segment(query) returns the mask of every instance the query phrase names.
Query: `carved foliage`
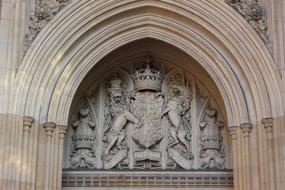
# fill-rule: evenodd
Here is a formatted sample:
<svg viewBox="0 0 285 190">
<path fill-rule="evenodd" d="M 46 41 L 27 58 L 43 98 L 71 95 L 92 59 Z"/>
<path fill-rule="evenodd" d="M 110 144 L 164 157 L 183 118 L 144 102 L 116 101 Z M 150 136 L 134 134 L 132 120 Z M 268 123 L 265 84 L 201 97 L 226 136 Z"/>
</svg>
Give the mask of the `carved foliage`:
<svg viewBox="0 0 285 190">
<path fill-rule="evenodd" d="M 36 0 L 35 9 L 35 10 L 32 14 L 31 12 L 28 28 L 25 36 L 24 43 L 24 47 L 23 51 L 25 53 L 30 46 L 32 42 L 45 25 L 65 6 L 72 0 Z"/>
<path fill-rule="evenodd" d="M 250 0 L 252 1 L 244 0 L 226 0 L 226 2 L 230 5 L 236 10 L 247 20 L 260 36 L 267 45 L 270 45 L 270 43 L 267 30 L 267 19 L 264 12 L 262 7 L 260 6 L 256 0 Z"/>
</svg>

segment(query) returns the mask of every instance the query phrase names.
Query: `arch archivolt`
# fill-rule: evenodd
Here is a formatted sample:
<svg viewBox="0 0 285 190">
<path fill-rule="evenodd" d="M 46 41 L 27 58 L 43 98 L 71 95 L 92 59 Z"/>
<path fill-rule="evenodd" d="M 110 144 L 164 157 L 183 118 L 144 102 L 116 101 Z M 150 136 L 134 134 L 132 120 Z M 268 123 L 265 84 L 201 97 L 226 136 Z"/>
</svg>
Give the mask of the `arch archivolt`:
<svg viewBox="0 0 285 190">
<path fill-rule="evenodd" d="M 235 94 L 231 95 L 231 97 L 239 95 L 239 100 L 234 101 L 240 104 L 245 108 L 240 108 L 239 114 L 232 114 L 235 115 L 240 115 L 240 120 L 239 123 L 244 123 L 249 121 L 248 115 L 241 115 L 246 113 L 245 110 L 247 110 L 247 103 L 251 107 L 256 106 L 256 110 L 263 110 L 267 113 L 261 113 L 267 117 L 271 117 L 271 106 L 262 104 L 269 104 L 270 101 L 264 101 L 265 99 L 269 99 L 269 93 L 273 93 L 273 91 L 267 91 L 266 93 L 266 88 L 261 86 L 265 86 L 266 81 L 268 84 L 268 80 L 259 80 L 261 76 L 261 72 L 265 72 L 269 69 L 259 69 L 264 61 L 260 60 L 256 60 L 257 58 L 255 57 L 255 61 L 249 54 L 247 57 L 246 53 L 253 51 L 252 48 L 250 51 L 248 46 L 243 49 L 247 49 L 242 51 L 242 44 L 247 45 L 246 43 L 242 43 L 242 39 L 231 39 L 231 43 L 224 38 L 237 38 L 237 36 L 228 35 L 230 31 L 224 31 L 232 28 L 228 28 L 222 27 L 223 31 L 219 31 L 219 35 L 213 36 L 213 32 L 220 26 L 215 26 L 216 28 L 210 27 L 210 24 L 213 25 L 213 23 L 226 23 L 224 22 L 219 22 L 212 20 L 206 25 L 205 21 L 199 20 L 199 15 L 201 20 L 201 15 L 195 14 L 191 10 L 198 7 L 201 9 L 201 7 L 205 8 L 207 5 L 200 6 L 195 3 L 191 6 L 189 11 L 181 10 L 181 7 L 175 7 L 176 9 L 178 8 L 179 15 L 174 15 L 180 18 L 182 17 L 181 21 L 185 21 L 184 23 L 174 23 L 172 18 L 167 18 L 165 11 L 157 8 L 158 6 L 165 8 L 166 4 L 159 2 L 159 3 L 152 2 L 152 6 L 143 4 L 144 9 L 150 8 L 146 11 L 142 10 L 141 14 L 137 15 L 136 11 L 128 11 L 122 19 L 118 21 L 113 22 L 109 22 L 107 25 L 109 30 L 105 30 L 104 25 L 101 30 L 97 30 L 93 34 L 98 37 L 92 39 L 97 42 L 91 45 L 93 47 L 105 39 L 100 37 L 101 36 L 109 37 L 108 33 L 112 29 L 110 35 L 115 36 L 116 30 L 120 34 L 121 30 L 125 30 L 123 34 L 127 35 L 132 32 L 131 29 L 124 29 L 128 27 L 133 28 L 133 30 L 139 30 L 139 26 L 134 27 L 132 24 L 132 20 L 138 23 L 134 23 L 134 25 L 138 25 L 139 23 L 143 26 L 144 24 L 148 25 L 149 31 L 148 30 L 149 35 L 143 34 L 147 37 L 151 37 L 150 34 L 152 32 L 151 27 L 153 21 L 157 24 L 153 24 L 158 26 L 161 31 L 163 26 L 164 30 L 163 33 L 168 32 L 169 34 L 169 30 L 172 30 L 172 34 L 174 37 L 174 31 L 177 38 L 180 32 L 180 38 L 175 40 L 177 41 L 180 39 L 181 42 L 169 42 L 177 46 L 184 44 L 182 43 L 188 36 L 188 40 L 195 40 L 195 44 L 199 43 L 205 44 L 207 52 L 211 48 L 216 50 L 212 54 L 213 59 L 217 59 L 219 54 L 219 59 L 224 59 L 223 63 L 224 62 L 227 66 L 228 70 L 233 69 L 232 73 L 228 73 L 225 78 L 233 77 L 232 81 L 236 80 L 235 84 L 238 80 L 233 78 L 238 78 L 239 81 L 241 81 L 241 85 L 236 85 L 240 88 L 239 92 L 235 90 Z M 92 9 L 89 3 L 90 8 L 90 12 L 85 12 L 86 18 L 84 15 L 80 18 L 85 19 L 84 22 L 81 20 L 77 22 L 81 24 L 74 23 L 74 27 L 69 27 L 61 32 L 62 37 L 58 37 L 56 42 L 52 42 L 55 44 L 45 44 L 45 47 L 52 47 L 53 53 L 49 51 L 40 51 L 50 58 L 41 57 L 40 64 L 29 68 L 32 69 L 23 73 L 35 73 L 35 69 L 40 70 L 39 75 L 34 75 L 27 76 L 27 79 L 33 77 L 35 81 L 37 81 L 37 87 L 33 88 L 32 93 L 35 93 L 35 89 L 39 89 L 39 86 L 43 87 L 44 81 L 41 80 L 49 81 L 47 76 L 45 79 L 44 77 L 49 75 L 54 75 L 53 77 L 57 78 L 64 70 L 62 69 L 70 67 L 65 67 L 66 61 L 65 63 L 61 56 L 65 55 L 68 52 L 73 52 L 78 51 L 77 54 L 81 55 L 80 50 L 84 50 L 85 46 L 79 47 L 75 45 L 71 45 L 72 41 L 77 43 L 79 42 L 74 41 L 80 36 L 88 35 L 89 38 L 87 38 L 88 40 L 92 38 L 87 34 L 92 32 L 89 31 L 94 31 L 94 29 L 92 30 L 92 26 L 96 25 L 96 24 L 100 26 L 100 23 L 95 22 L 100 22 L 104 14 L 100 15 L 99 18 L 95 16 L 97 14 L 91 16 L 91 12 L 92 13 L 98 9 Z M 112 10 L 111 13 L 104 9 L 104 12 L 108 12 L 108 16 L 112 15 L 112 14 L 116 15 L 120 12 L 119 17 L 120 19 L 120 14 L 123 15 L 126 7 L 120 7 L 116 9 L 112 9 L 112 6 L 115 6 L 117 4 L 107 7 Z M 133 2 L 128 4 L 133 10 L 136 7 L 142 6 L 140 2 Z M 191 49 L 196 52 L 201 50 L 189 46 L 194 44 L 193 41 L 186 45 Z M 87 15 L 90 21 L 94 16 L 97 20 L 91 24 L 86 24 L 87 20 L 88 22 Z M 246 92 L 242 92 L 242 88 L 247 86 L 251 86 L 251 88 L 257 88 L 252 90 L 247 89 Z M 253 101 L 250 99 L 256 99 L 256 97 L 260 99 L 259 103 L 250 103 Z M 78 31 L 71 36 L 72 32 L 67 30 L 71 29 L 76 30 Z M 80 5 L 75 4 L 70 8 L 71 10 Z M 161 18 L 163 17 L 157 13 L 155 13 L 161 11 L 165 19 Z M 190 23 L 192 28 L 187 27 L 186 21 Z M 257 67 L 251 62 L 259 62 Z M 216 65 L 219 66 L 221 63 L 217 64 L 211 64 L 211 68 Z M 197 32 L 202 32 L 203 35 L 197 36 Z M 46 61 L 50 64 L 41 64 L 42 61 Z M 238 122 L 232 122 L 231 125 L 238 125 Z M 249 37 L 247 33 L 245 42 L 249 41 L 248 39 Z M 127 15 L 129 12 L 134 14 L 136 16 Z M 226 72 L 221 69 L 225 69 L 225 67 L 220 69 L 221 73 Z M 128 26 L 119 27 L 127 23 L 128 21 Z M 68 23 L 66 22 L 60 21 L 62 25 Z M 213 19 L 213 16 L 207 15 L 207 17 Z M 57 29 L 53 33 L 59 32 L 61 30 Z M 62 41 L 58 39 L 65 39 L 64 45 Z M 52 41 L 48 39 L 47 43 L 51 43 Z M 57 72 L 50 71 L 55 68 Z M 167 6 L 167 11 L 172 11 Z M 50 68 L 50 65 L 55 65 L 55 67 Z M 207 61 L 204 60 L 200 63 L 202 64 Z M 27 57 L 28 59 L 28 56 L 32 52 L 28 52 Z M 22 67 L 25 67 L 25 63 L 23 63 Z M 254 78 L 249 78 L 252 76 L 257 76 Z M 236 105 L 231 107 L 241 107 Z M 100 14 L 100 11 L 94 13 Z M 215 19 L 219 18 L 221 17 L 216 16 Z M 91 62 L 94 64 L 97 62 L 93 61 Z M 27 96 L 33 99 L 33 96 Z M 257 82 L 262 84 L 256 85 Z M 35 106 L 40 104 L 34 103 Z M 32 114 L 27 112 L 26 115 Z M 222 17 L 223 21 L 226 17 Z M 46 34 L 45 30 L 42 34 Z M 40 39 L 42 35 L 40 35 L 38 39 Z M 225 56 L 224 52 L 228 52 Z M 266 97 L 258 97 L 262 95 Z M 39 108 L 38 108 L 36 112 L 39 112 Z M 211 12 L 208 9 L 207 13 Z M 243 59 L 248 58 L 248 61 Z M 37 76 L 43 79 L 36 78 Z M 82 3 L 86 6 L 88 4 Z M 126 19 L 126 14 L 128 17 L 128 19 Z M 144 21 L 139 22 L 140 19 Z M 46 27 L 50 29 L 51 31 L 51 27 Z M 232 69 L 229 67 L 233 65 Z M 245 78 L 245 73 L 248 73 L 246 76 Z M 25 91 L 28 89 L 26 88 L 23 90 Z M 65 33 L 66 32 L 66 36 L 63 36 Z M 219 53 L 216 52 L 220 49 Z M 238 43 L 232 43 L 236 41 Z M 47 72 L 44 75 L 43 72 Z M 250 73 L 254 73 L 254 75 L 250 74 Z M 252 31 L 249 29 L 250 32 L 254 32 Z M 30 63 L 34 61 L 29 61 Z M 25 70 L 24 68 L 20 70 Z M 216 74 L 218 72 L 213 72 Z M 227 81 L 225 79 L 223 82 Z M 202 12 L 205 14 L 205 11 Z M 196 23 L 199 22 L 199 25 Z M 114 29 L 113 27 L 118 28 Z M 230 90 L 227 91 L 230 93 Z M 232 14 L 230 18 L 234 16 L 232 16 Z M 80 28 L 80 30 L 76 29 Z M 107 45 L 107 41 L 105 44 Z M 57 48 L 61 48 L 60 50 Z M 162 25 L 168 25 L 166 26 Z M 219 39 L 216 38 L 219 37 Z M 261 45 L 261 43 L 258 44 Z M 216 48 L 219 47 L 219 49 Z M 36 48 L 35 49 L 40 50 Z M 49 67 L 46 66 L 49 65 Z"/>
</svg>

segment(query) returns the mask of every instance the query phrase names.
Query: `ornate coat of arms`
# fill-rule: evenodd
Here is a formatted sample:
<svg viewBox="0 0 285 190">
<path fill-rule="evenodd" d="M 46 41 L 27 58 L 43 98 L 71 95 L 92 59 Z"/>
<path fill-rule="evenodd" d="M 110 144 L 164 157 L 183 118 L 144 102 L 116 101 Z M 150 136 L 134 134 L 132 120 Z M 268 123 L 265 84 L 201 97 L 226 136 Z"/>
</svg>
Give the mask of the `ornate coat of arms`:
<svg viewBox="0 0 285 190">
<path fill-rule="evenodd" d="M 161 124 L 161 115 L 163 107 L 164 100 L 160 92 L 162 78 L 159 72 L 150 69 L 148 64 L 147 69 L 143 70 L 137 71 L 133 76 L 135 87 L 135 92 L 131 99 L 131 108 L 134 115 L 141 121 L 137 124 L 134 124 L 131 130 L 131 134 L 132 138 L 135 142 L 138 148 L 134 153 L 134 160 L 137 162 L 147 160 L 156 162 L 160 162 L 161 158 L 161 152 L 155 150 L 155 146 L 163 137 L 163 132 Z"/>
<path fill-rule="evenodd" d="M 72 168 L 86 167 L 90 169 L 96 168 L 111 169 L 115 168 L 120 169 L 189 169 L 193 168 L 194 158 L 199 160 L 196 165 L 200 164 L 199 168 L 205 169 L 210 168 L 224 169 L 224 155 L 223 140 L 221 132 L 220 122 L 218 119 L 216 110 L 209 107 L 207 101 L 201 102 L 204 106 L 196 108 L 200 111 L 199 123 L 192 127 L 193 105 L 193 87 L 189 80 L 184 78 L 183 72 L 175 70 L 166 74 L 161 72 L 156 65 L 150 63 L 150 59 L 147 59 L 145 64 L 131 72 L 124 75 L 119 72 L 114 72 L 112 78 L 109 78 L 101 89 L 106 90 L 100 94 L 105 94 L 106 99 L 104 99 L 105 105 L 101 106 L 100 118 L 96 125 L 91 119 L 98 121 L 98 117 L 90 117 L 91 112 L 82 110 L 73 126 L 74 131 L 72 137 L 73 141 L 72 152 L 70 161 Z M 192 131 L 193 127 L 201 132 L 194 138 L 199 140 L 200 144 L 196 142 L 199 147 L 196 152 L 196 157 L 193 156 Z M 97 108 L 95 104 L 90 106 L 93 116 Z"/>
</svg>

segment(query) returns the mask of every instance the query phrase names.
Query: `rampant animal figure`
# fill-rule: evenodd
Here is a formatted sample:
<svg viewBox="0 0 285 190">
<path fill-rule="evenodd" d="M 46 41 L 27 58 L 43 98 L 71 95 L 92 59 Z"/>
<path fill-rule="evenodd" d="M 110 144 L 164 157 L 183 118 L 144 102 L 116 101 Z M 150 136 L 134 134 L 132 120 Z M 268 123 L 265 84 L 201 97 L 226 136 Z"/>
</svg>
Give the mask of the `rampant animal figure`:
<svg viewBox="0 0 285 190">
<path fill-rule="evenodd" d="M 109 130 L 107 137 L 108 146 L 105 150 L 105 153 L 108 154 L 113 146 L 117 144 L 118 149 L 119 147 L 120 146 L 126 135 L 123 131 L 124 125 L 125 127 L 128 121 L 132 122 L 136 124 L 140 122 L 139 121 L 133 114 L 129 112 L 129 108 L 127 104 L 123 93 L 123 89 L 121 87 L 121 80 L 118 78 L 116 78 L 111 81 L 111 88 L 109 89 L 110 95 L 110 103 L 108 111 L 109 118 L 108 120 L 107 127 L 106 131 Z"/>
<path fill-rule="evenodd" d="M 115 116 L 114 120 L 111 127 L 110 131 L 107 137 L 107 140 L 109 143 L 105 151 L 106 153 L 107 154 L 108 154 L 110 150 L 115 144 L 118 139 L 118 144 L 120 144 L 123 140 L 125 136 L 124 134 L 122 137 L 121 131 L 128 121 L 135 123 L 137 123 L 139 122 L 129 111 L 125 110 L 123 112 Z"/>
<path fill-rule="evenodd" d="M 187 134 L 183 126 L 181 126 L 182 124 L 182 116 L 184 115 L 187 108 L 186 107 L 188 95 L 187 89 L 177 85 L 174 85 L 173 90 L 174 96 L 171 97 L 167 103 L 166 107 L 162 114 L 163 117 L 166 113 L 167 114 L 171 124 L 170 129 L 170 134 L 174 141 L 171 145 L 172 147 L 180 142 L 184 145 L 187 150 L 190 150 L 189 144 L 186 139 Z"/>
</svg>

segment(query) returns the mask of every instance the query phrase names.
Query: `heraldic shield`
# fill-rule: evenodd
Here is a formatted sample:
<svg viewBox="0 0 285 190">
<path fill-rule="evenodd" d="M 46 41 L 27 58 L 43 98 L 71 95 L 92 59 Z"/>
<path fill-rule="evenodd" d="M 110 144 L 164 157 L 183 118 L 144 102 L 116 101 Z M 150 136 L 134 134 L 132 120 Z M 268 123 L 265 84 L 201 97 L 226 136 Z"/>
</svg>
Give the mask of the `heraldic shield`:
<svg viewBox="0 0 285 190">
<path fill-rule="evenodd" d="M 164 101 L 162 97 L 159 93 L 155 92 L 147 91 L 142 92 L 136 92 L 135 98 L 132 102 L 132 111 L 135 116 L 139 118 L 140 122 L 132 127 L 132 138 L 140 148 L 134 153 L 134 157 L 136 161 L 147 160 L 160 161 L 161 153 L 157 151 L 152 151 L 152 147 L 160 141 L 163 137 L 163 133 L 162 128 L 160 124 L 161 118 L 162 108 Z"/>
</svg>

